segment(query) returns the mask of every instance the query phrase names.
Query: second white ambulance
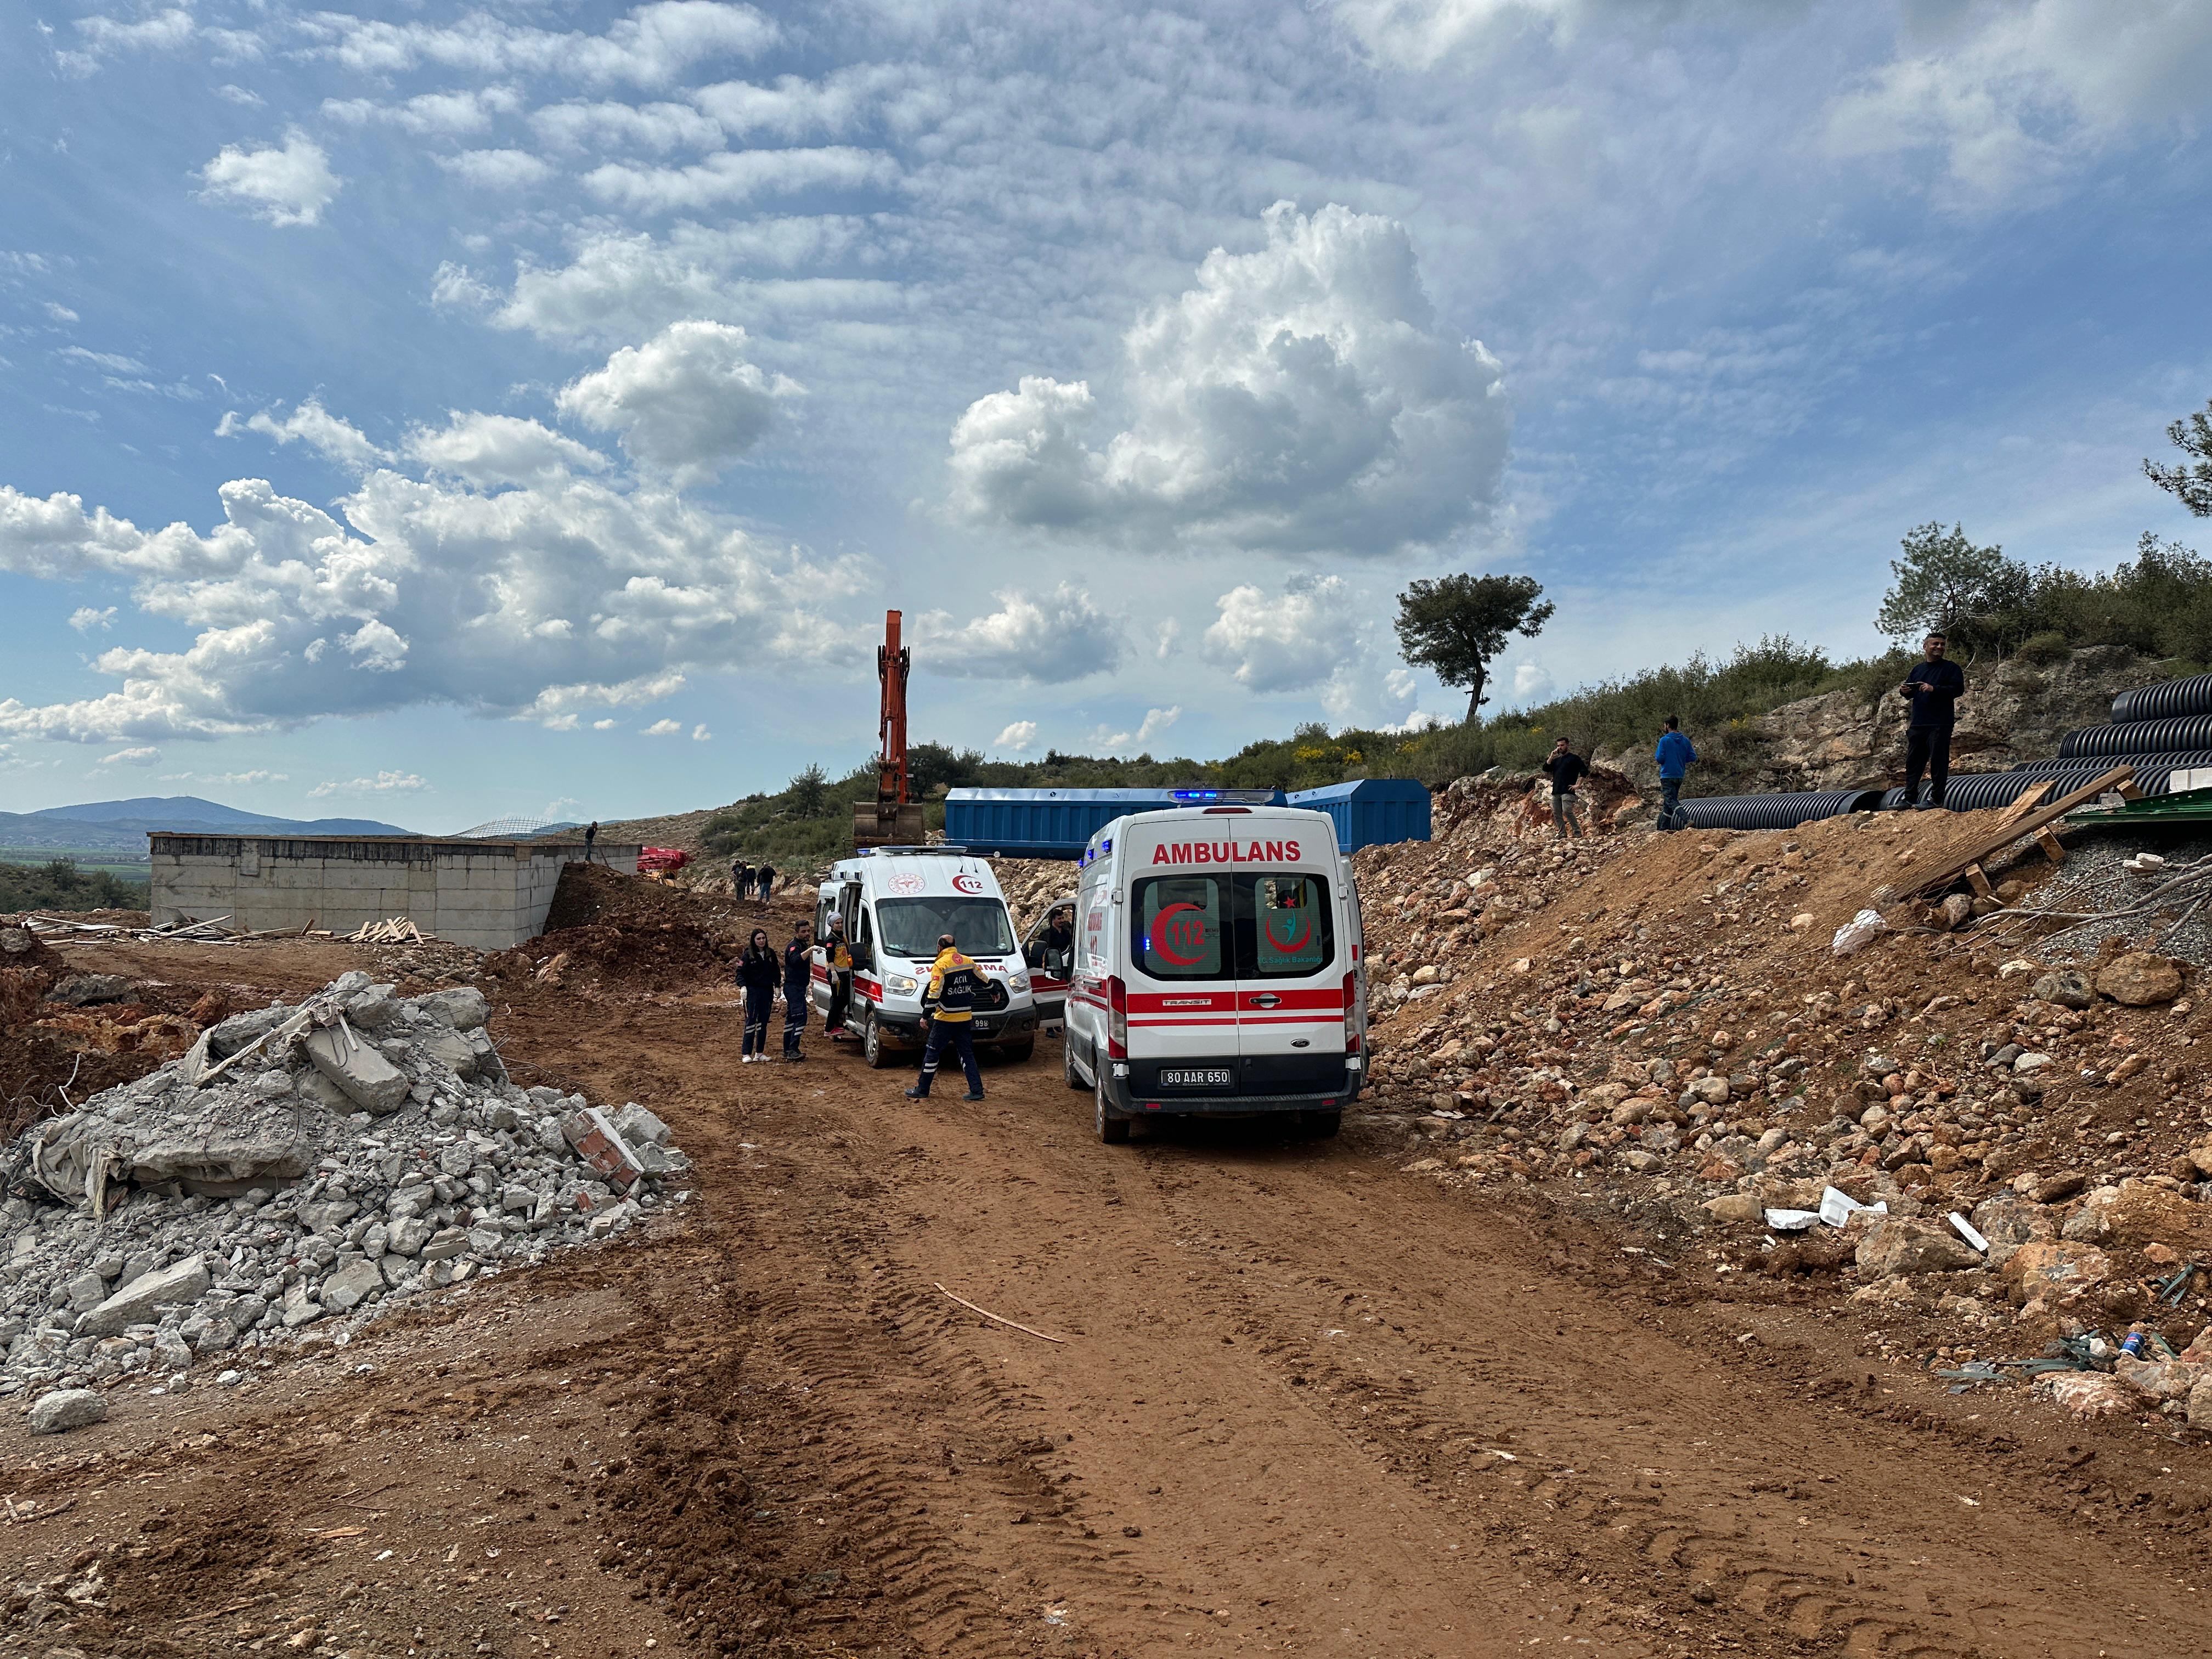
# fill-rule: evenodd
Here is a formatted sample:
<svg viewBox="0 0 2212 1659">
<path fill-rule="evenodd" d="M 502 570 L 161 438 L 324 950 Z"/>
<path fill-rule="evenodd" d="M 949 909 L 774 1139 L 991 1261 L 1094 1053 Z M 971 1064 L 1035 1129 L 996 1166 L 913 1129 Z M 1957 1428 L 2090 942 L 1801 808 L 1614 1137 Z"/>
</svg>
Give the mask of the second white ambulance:
<svg viewBox="0 0 2212 1659">
<path fill-rule="evenodd" d="M 1333 821 L 1322 812 L 1273 806 L 1227 805 L 1135 813 L 1112 822 L 1091 840 L 1082 860 L 1076 906 L 1074 958 L 1065 1018 L 1066 1083 L 1093 1093 L 1095 1128 L 1103 1141 L 1126 1141 L 1133 1120 L 1175 1115 L 1280 1115 L 1310 1133 L 1331 1135 L 1364 1080 L 1366 1008 L 1358 902 L 1348 860 L 1340 854 Z"/>
</svg>

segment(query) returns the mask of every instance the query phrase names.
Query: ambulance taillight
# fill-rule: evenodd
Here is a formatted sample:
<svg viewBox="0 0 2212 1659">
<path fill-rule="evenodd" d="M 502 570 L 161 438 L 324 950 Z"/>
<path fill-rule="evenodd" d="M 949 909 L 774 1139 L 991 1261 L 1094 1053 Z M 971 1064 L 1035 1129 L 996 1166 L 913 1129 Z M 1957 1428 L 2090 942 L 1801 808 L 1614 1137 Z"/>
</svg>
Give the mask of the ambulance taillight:
<svg viewBox="0 0 2212 1659">
<path fill-rule="evenodd" d="M 1128 1056 L 1126 987 L 1119 976 L 1109 976 L 1106 984 L 1109 1005 L 1107 1042 L 1108 1058 L 1125 1060 Z"/>
<path fill-rule="evenodd" d="M 1360 1051 L 1361 1039 L 1355 1024 L 1357 1007 L 1357 970 L 1344 975 L 1342 985 L 1342 995 L 1345 1024 L 1345 1054 L 1356 1054 Z"/>
</svg>

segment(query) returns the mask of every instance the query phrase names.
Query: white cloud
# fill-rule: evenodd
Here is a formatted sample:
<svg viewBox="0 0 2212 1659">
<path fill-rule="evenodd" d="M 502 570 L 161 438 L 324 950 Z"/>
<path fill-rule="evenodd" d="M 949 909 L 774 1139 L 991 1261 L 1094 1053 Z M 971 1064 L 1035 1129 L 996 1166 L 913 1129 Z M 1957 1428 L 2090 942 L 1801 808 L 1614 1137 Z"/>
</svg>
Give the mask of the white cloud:
<svg viewBox="0 0 2212 1659">
<path fill-rule="evenodd" d="M 1153 738 L 1175 725 L 1182 712 L 1179 706 L 1150 708 L 1134 732 L 1114 732 L 1103 725 L 1096 728 L 1088 739 L 1088 746 L 1102 752 L 1118 752 L 1143 748 Z"/>
<path fill-rule="evenodd" d="M 216 95 L 229 102 L 246 107 L 259 107 L 265 102 L 259 94 L 233 83 L 226 83 L 216 88 Z"/>
<path fill-rule="evenodd" d="M 395 770 L 380 770 L 371 777 L 327 781 L 313 787 L 307 792 L 310 797 L 319 799 L 341 794 L 382 794 L 420 792 L 429 787 L 425 779 L 418 775 Z"/>
<path fill-rule="evenodd" d="M 410 459 L 483 487 L 544 482 L 575 471 L 603 471 L 611 463 L 598 452 L 532 419 L 454 410 L 443 429 L 416 428 L 409 434 L 401 448 Z"/>
<path fill-rule="evenodd" d="M 951 438 L 953 510 L 970 519 L 1115 537 L 1209 541 L 1236 546 L 1377 554 L 1442 541 L 1465 528 L 1497 501 L 1510 424 L 1498 362 L 1480 345 L 1441 329 L 1420 281 L 1409 236 L 1395 222 L 1332 205 L 1307 216 L 1280 202 L 1263 215 L 1266 248 L 1241 256 L 1217 248 L 1200 266 L 1198 286 L 1146 313 L 1124 338 L 1130 423 L 1097 450 L 1084 441 L 1096 402 L 1088 384 L 1024 376 L 1016 391 L 979 398 L 957 422 Z"/>
<path fill-rule="evenodd" d="M 158 763 L 161 758 L 161 750 L 154 746 L 140 746 L 117 751 L 102 757 L 99 763 L 104 766 L 122 765 L 145 767 Z"/>
<path fill-rule="evenodd" d="M 438 165 L 475 188 L 511 191 L 538 185 L 555 175 L 552 166 L 536 155 L 515 148 L 465 151 L 454 155 L 436 157 Z"/>
<path fill-rule="evenodd" d="M 641 734 L 649 736 L 671 736 L 679 734 L 683 731 L 682 722 L 672 719 L 665 718 L 641 729 Z"/>
<path fill-rule="evenodd" d="M 1824 137 L 1830 154 L 1847 158 L 1911 150 L 1940 151 L 1945 165 L 1947 193 L 1964 203 L 1996 202 L 2046 186 L 2131 129 L 2196 122 L 2204 111 L 2204 87 L 2212 78 L 2212 12 L 2197 0 L 2148 0 L 2118 8 L 2100 0 L 2026 0 L 2025 4 L 1968 2 L 1923 52 L 1903 51 L 1829 106 Z"/>
<path fill-rule="evenodd" d="M 960 678 L 1019 679 L 1057 684 L 1113 668 L 1127 650 L 1120 622 L 1095 605 L 1088 593 L 1064 582 L 1042 599 L 1014 588 L 996 593 L 1000 608 L 959 625 L 943 610 L 922 613 L 914 623 L 914 639 L 930 672 Z"/>
<path fill-rule="evenodd" d="M 1585 6 L 1582 0 L 1328 0 L 1328 7 L 1372 56 L 1386 63 L 1418 70 L 1430 69 L 1457 49 L 1495 34 L 1547 32 L 1571 23 Z"/>
<path fill-rule="evenodd" d="M 1279 594 L 1270 594 L 1253 585 L 1240 585 L 1217 599 L 1218 615 L 1202 636 L 1202 652 L 1206 659 L 1230 670 L 1237 682 L 1255 692 L 1299 690 L 1322 684 L 1356 654 L 1358 635 L 1350 622 L 1354 610 L 1351 588 L 1342 577 L 1298 580 Z"/>
<path fill-rule="evenodd" d="M 643 214 L 695 212 L 711 207 L 742 204 L 762 196 L 830 189 L 849 190 L 895 184 L 900 172 L 896 161 L 884 153 L 846 146 L 720 151 L 684 167 L 642 167 L 613 161 L 583 174 L 584 187 L 603 202 Z"/>
<path fill-rule="evenodd" d="M 270 410 L 263 410 L 241 422 L 234 410 L 226 413 L 215 430 L 217 436 L 234 436 L 241 431 L 252 431 L 271 438 L 282 447 L 299 441 L 331 461 L 358 470 L 392 458 L 349 422 L 328 411 L 317 397 L 311 396 L 297 405 L 289 416 L 279 422 Z"/>
<path fill-rule="evenodd" d="M 68 619 L 69 626 L 81 633 L 88 633 L 95 629 L 105 630 L 110 628 L 118 607 L 109 606 L 105 608 L 81 607 L 74 611 Z"/>
<path fill-rule="evenodd" d="M 289 775 L 264 769 L 252 769 L 244 770 L 209 774 L 187 771 L 161 775 L 161 781 L 195 783 L 219 787 L 254 787 L 289 781 Z"/>
<path fill-rule="evenodd" d="M 301 27 L 318 44 L 313 50 L 356 71 L 384 77 L 425 65 L 489 75 L 526 72 L 647 87 L 663 86 L 694 64 L 720 57 L 750 57 L 778 39 L 776 25 L 751 7 L 707 0 L 662 0 L 636 8 L 599 35 L 556 32 L 510 23 L 479 12 L 466 13 L 453 22 L 392 22 L 325 12 L 301 20 Z"/>
<path fill-rule="evenodd" d="M 81 320 L 79 313 L 67 307 L 51 301 L 43 303 L 43 308 L 52 321 L 66 325 L 74 325 Z"/>
<path fill-rule="evenodd" d="M 252 478 L 221 488 L 224 520 L 204 537 L 182 522 L 149 532 L 63 493 L 40 500 L 0 484 L 0 569 L 52 580 L 106 574 L 129 579 L 138 611 L 195 634 L 182 650 L 116 646 L 92 664 L 120 687 L 103 696 L 41 705 L 0 700 L 0 735 L 82 741 L 217 736 L 297 726 L 317 718 L 428 704 L 537 718 L 667 695 L 690 665 L 720 666 L 740 658 L 813 660 L 832 640 L 815 609 L 853 589 L 855 574 L 772 548 L 666 490 L 554 476 L 494 495 L 380 467 L 328 512 Z"/>
<path fill-rule="evenodd" d="M 1003 728 L 993 741 L 991 747 L 995 750 L 1018 754 L 1025 753 L 1034 746 L 1038 732 L 1037 722 L 1031 720 L 1020 720 L 1010 723 Z"/>
<path fill-rule="evenodd" d="M 314 225 L 344 182 L 331 171 L 327 153 L 297 128 L 288 131 L 283 145 L 252 148 L 227 146 L 201 170 L 205 199 L 245 205 L 257 216 L 275 226 Z"/>
<path fill-rule="evenodd" d="M 81 75 L 93 72 L 105 58 L 124 51 L 176 51 L 191 43 L 196 29 L 189 9 L 170 6 L 128 22 L 99 15 L 76 20 L 74 25 L 82 50 L 57 52 L 57 61 L 66 72 Z"/>
<path fill-rule="evenodd" d="M 1553 684 L 1553 675 L 1542 664 L 1534 659 L 1524 659 L 1516 664 L 1513 670 L 1512 691 L 1516 701 L 1526 702 L 1551 690 Z"/>
<path fill-rule="evenodd" d="M 324 116 L 351 125 L 386 125 L 423 137 L 457 137 L 487 131 L 497 118 L 519 112 L 522 100 L 513 88 L 495 86 L 420 94 L 392 105 L 366 99 L 325 100 L 321 108 Z"/>
<path fill-rule="evenodd" d="M 628 147 L 664 153 L 678 149 L 717 149 L 723 141 L 723 127 L 711 117 L 686 103 L 658 102 L 638 106 L 612 101 L 586 102 L 576 101 L 542 106 L 528 117 L 531 127 L 548 147 L 568 153 L 598 152 Z"/>
<path fill-rule="evenodd" d="M 561 412 L 600 431 L 618 431 L 624 448 L 635 459 L 670 472 L 679 485 L 706 481 L 757 442 L 773 423 L 778 403 L 802 395 L 804 389 L 786 376 L 765 373 L 744 357 L 747 337 L 744 329 L 705 320 L 675 324 L 643 346 L 623 348 L 602 368 L 564 386 L 556 401 Z"/>
<path fill-rule="evenodd" d="M 143 375 L 149 372 L 141 361 L 125 355 L 97 352 L 82 347 L 73 345 L 59 349 L 56 353 L 58 356 L 116 374 Z"/>
<path fill-rule="evenodd" d="M 712 740 L 712 733 L 702 722 L 695 726 L 690 734 L 691 740 L 696 742 L 707 742 Z"/>
<path fill-rule="evenodd" d="M 615 729 L 620 724 L 617 720 L 609 718 L 593 721 L 592 729 L 603 732 Z"/>
</svg>

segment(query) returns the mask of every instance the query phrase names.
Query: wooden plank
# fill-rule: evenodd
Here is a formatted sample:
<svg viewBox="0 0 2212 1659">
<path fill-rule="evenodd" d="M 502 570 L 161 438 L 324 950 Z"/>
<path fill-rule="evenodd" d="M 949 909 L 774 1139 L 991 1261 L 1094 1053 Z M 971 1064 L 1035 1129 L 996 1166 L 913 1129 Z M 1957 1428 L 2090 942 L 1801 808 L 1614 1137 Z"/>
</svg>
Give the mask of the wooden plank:
<svg viewBox="0 0 2212 1659">
<path fill-rule="evenodd" d="M 1977 863 L 1969 866 L 1964 873 L 1970 886 L 1978 896 L 1992 899 L 1996 896 L 1992 887 L 1980 865 Z"/>
<path fill-rule="evenodd" d="M 1889 901 L 1901 901 L 1946 886 L 1960 878 L 1970 866 L 1978 866 L 2015 842 L 2035 835 L 2076 807 L 2134 777 L 2132 765 L 2123 763 L 2078 788 L 1984 835 L 1978 836 L 1939 865 L 1934 866 L 1886 894 Z"/>
<path fill-rule="evenodd" d="M 2047 792 L 2051 787 L 2051 780 L 2043 780 L 2036 782 L 2021 792 L 2002 812 L 1997 821 L 1997 827 L 2001 828 L 2022 818 Z"/>
<path fill-rule="evenodd" d="M 2034 832 L 2034 839 L 2053 864 L 2063 862 L 2065 854 L 2065 848 L 2048 829 L 2039 829 Z"/>
</svg>

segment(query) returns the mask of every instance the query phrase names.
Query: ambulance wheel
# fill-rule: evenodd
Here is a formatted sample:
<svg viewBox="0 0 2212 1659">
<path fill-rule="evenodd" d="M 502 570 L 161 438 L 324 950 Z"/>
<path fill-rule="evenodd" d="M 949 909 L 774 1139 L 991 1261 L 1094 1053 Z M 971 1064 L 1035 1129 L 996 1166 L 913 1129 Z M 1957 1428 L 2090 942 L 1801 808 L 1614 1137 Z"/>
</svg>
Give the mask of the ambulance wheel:
<svg viewBox="0 0 2212 1659">
<path fill-rule="evenodd" d="M 1342 1115 L 1340 1109 L 1322 1111 L 1310 1111 L 1303 1114 L 1302 1127 L 1309 1137 L 1318 1139 L 1335 1138 L 1340 1133 Z"/>
<path fill-rule="evenodd" d="M 1107 1087 L 1108 1068 L 1101 1062 L 1097 1066 L 1098 1077 L 1094 1091 L 1095 1113 L 1095 1127 L 1100 1141 L 1111 1145 L 1127 1143 L 1130 1138 L 1131 1126 L 1129 1120 L 1115 1115 L 1109 1109 Z"/>
<path fill-rule="evenodd" d="M 885 1069 L 892 1064 L 892 1056 L 884 1042 L 878 1021 L 871 1012 L 864 1023 L 862 1042 L 863 1057 L 872 1069 Z"/>
<path fill-rule="evenodd" d="M 1073 1039 L 1071 1032 L 1064 1040 L 1064 1076 L 1067 1088 L 1072 1091 L 1081 1091 L 1092 1086 L 1085 1081 L 1075 1060 Z"/>
<path fill-rule="evenodd" d="M 1032 1059 L 1035 1048 L 1035 1037 L 1031 1036 L 1015 1043 L 1001 1044 L 1000 1051 L 1001 1057 L 1006 1063 L 1024 1063 Z"/>
</svg>

